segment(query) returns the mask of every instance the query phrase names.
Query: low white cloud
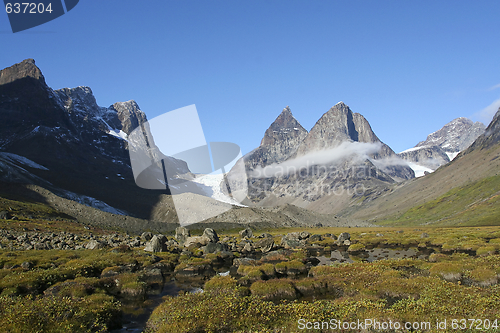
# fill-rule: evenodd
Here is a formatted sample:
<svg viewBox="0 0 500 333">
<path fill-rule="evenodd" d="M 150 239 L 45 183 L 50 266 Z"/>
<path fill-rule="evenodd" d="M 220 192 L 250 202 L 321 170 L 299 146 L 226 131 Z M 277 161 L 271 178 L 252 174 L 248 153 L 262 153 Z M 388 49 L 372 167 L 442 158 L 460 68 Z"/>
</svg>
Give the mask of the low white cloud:
<svg viewBox="0 0 500 333">
<path fill-rule="evenodd" d="M 491 90 L 499 89 L 500 88 L 500 84 L 496 84 L 498 85 L 495 85 L 489 88 L 488 91 L 493 91 Z"/>
<path fill-rule="evenodd" d="M 278 164 L 272 164 L 263 168 L 259 166 L 251 172 L 250 177 L 259 178 L 280 177 L 295 173 L 315 165 L 334 165 L 342 162 L 349 158 L 354 159 L 365 160 L 369 158 L 369 155 L 378 152 L 381 148 L 381 143 L 344 142 L 335 148 L 313 152 Z"/>
<path fill-rule="evenodd" d="M 396 156 L 386 158 L 382 159 L 370 159 L 371 162 L 378 168 L 383 170 L 387 167 L 392 166 L 408 166 L 408 162 Z"/>
<path fill-rule="evenodd" d="M 500 98 L 499 98 L 483 109 L 476 113 L 477 117 L 487 125 L 489 124 L 500 107 Z"/>
</svg>

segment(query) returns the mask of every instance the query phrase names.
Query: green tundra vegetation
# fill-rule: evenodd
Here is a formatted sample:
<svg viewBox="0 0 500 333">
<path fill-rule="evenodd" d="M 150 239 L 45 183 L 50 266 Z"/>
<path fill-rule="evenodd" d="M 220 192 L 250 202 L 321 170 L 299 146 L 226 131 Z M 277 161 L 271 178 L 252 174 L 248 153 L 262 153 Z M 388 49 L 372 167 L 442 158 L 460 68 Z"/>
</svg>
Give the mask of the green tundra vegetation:
<svg viewBox="0 0 500 333">
<path fill-rule="evenodd" d="M 437 226 L 473 226 L 500 225 L 500 175 L 491 176 L 459 187 L 454 188 L 441 196 L 435 199 L 420 205 L 415 206 L 399 216 L 376 222 L 382 225 L 402 225 L 406 226 L 413 225 L 420 225 L 427 223 Z"/>
<path fill-rule="evenodd" d="M 500 318 L 500 227 L 489 227 L 323 228 L 307 228 L 309 232 L 324 236 L 306 244 L 306 248 L 276 251 L 260 259 L 238 266 L 234 276 L 215 276 L 205 281 L 203 293 L 183 293 L 174 297 L 165 297 L 163 303 L 155 309 L 147 324 L 147 332 L 297 332 L 299 319 L 311 322 L 335 320 L 351 321 L 375 318 L 380 321 L 406 322 L 421 321 L 431 322 L 467 318 L 476 318 L 490 321 L 489 331 L 497 331 Z M 127 307 L 127 299 L 147 302 L 147 292 L 151 284 L 151 272 L 159 268 L 165 276 L 174 276 L 185 268 L 216 267 L 222 258 L 217 254 L 203 254 L 201 250 L 179 253 L 167 252 L 149 253 L 140 248 L 119 247 L 94 250 L 14 250 L 3 244 L 0 253 L 0 304 L 0 332 L 105 332 L 119 327 L 123 312 L 136 311 Z M 342 232 L 350 232 L 352 244 L 344 249 L 355 254 L 375 248 L 396 249 L 409 247 L 432 252 L 428 259 L 393 259 L 365 263 L 361 255 L 355 263 L 312 266 L 310 250 L 320 251 L 326 255 L 338 246 L 328 234 L 338 235 Z M 26 221 L 0 220 L 0 230 L 50 230 L 51 225 L 63 228 L 66 222 L 26 218 Z M 305 229 L 254 230 L 254 234 L 269 232 L 279 244 L 280 235 Z M 71 225 L 73 233 L 98 235 L 109 231 L 89 230 L 75 223 Z M 219 236 L 241 239 L 236 230 Z M 233 252 L 234 258 L 243 257 L 243 253 Z"/>
<path fill-rule="evenodd" d="M 166 297 L 165 302 L 156 308 L 149 320 L 147 332 L 293 332 L 301 331 L 298 324 L 301 319 L 307 322 L 328 322 L 332 319 L 350 322 L 372 318 L 388 322 L 431 322 L 431 329 L 426 331 L 452 332 L 451 324 L 453 319 L 478 318 L 487 323 L 487 332 L 500 332 L 500 287 L 497 283 L 500 272 L 500 255 L 471 258 L 464 254 L 435 256 L 435 262 L 413 259 L 383 260 L 371 263 L 365 262 L 313 267 L 308 277 L 300 279 L 273 279 L 256 281 L 251 285 L 250 290 L 238 284 L 237 280 L 231 277 L 215 276 L 205 284 L 204 293 L 186 294 L 175 297 Z M 447 319 L 449 330 L 436 330 L 436 322 Z M 327 329 L 312 329 L 311 332 L 321 332 L 332 331 Z"/>
</svg>

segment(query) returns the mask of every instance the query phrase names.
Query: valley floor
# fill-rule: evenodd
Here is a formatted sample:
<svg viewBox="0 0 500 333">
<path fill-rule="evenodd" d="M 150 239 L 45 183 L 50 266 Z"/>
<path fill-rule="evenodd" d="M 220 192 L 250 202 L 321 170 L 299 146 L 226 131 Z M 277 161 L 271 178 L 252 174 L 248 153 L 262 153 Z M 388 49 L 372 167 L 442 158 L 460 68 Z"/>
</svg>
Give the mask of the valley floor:
<svg viewBox="0 0 500 333">
<path fill-rule="evenodd" d="M 41 220 L 25 224 L 19 221 L 0 220 L 0 324 L 1 332 L 126 332 L 131 318 L 140 321 L 135 331 L 159 332 L 326 332 L 347 327 L 345 323 L 362 323 L 349 331 L 377 331 L 376 325 L 393 325 L 388 331 L 418 331 L 441 332 L 466 328 L 499 331 L 500 309 L 500 227 L 447 228 L 317 228 L 225 231 L 216 242 L 209 241 L 204 246 L 192 240 L 202 241 L 203 235 L 184 239 L 146 233 L 136 236 L 95 229 L 74 224 L 68 232 L 59 230 L 65 223 Z M 26 249 L 36 236 L 38 240 L 46 237 L 56 244 L 52 249 Z M 418 329 L 403 329 L 406 323 L 420 325 Z M 155 243 L 161 239 L 162 247 L 155 250 Z M 446 319 L 446 329 L 439 327 Z"/>
</svg>

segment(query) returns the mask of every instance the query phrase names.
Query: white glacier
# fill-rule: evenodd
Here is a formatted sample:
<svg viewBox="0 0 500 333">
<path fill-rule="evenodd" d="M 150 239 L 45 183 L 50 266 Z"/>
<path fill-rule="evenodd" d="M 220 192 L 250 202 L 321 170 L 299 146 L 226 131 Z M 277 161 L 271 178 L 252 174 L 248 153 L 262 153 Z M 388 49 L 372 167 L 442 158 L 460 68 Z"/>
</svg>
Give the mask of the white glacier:
<svg viewBox="0 0 500 333">
<path fill-rule="evenodd" d="M 233 205 L 241 206 L 242 207 L 246 207 L 227 195 L 222 192 L 220 185 L 224 178 L 224 174 L 220 173 L 221 174 L 215 174 L 199 175 L 195 178 L 192 181 L 205 186 L 209 187 L 212 191 L 210 197 L 216 200 Z"/>
</svg>

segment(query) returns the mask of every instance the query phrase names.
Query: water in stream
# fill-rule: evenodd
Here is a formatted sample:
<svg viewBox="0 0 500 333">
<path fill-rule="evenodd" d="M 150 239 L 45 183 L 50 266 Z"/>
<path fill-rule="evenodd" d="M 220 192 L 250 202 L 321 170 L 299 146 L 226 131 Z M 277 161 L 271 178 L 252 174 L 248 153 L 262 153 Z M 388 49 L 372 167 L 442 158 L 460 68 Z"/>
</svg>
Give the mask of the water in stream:
<svg viewBox="0 0 500 333">
<path fill-rule="evenodd" d="M 337 250 L 331 252 L 330 256 L 317 256 L 316 258 L 320 261 L 318 265 L 331 265 L 335 263 L 352 263 L 356 261 L 363 261 L 372 262 L 377 260 L 390 259 L 410 258 L 419 259 L 427 259 L 432 251 L 420 251 L 414 248 L 402 249 L 375 248 L 355 254 L 350 254 L 346 251 L 341 251 Z"/>
<path fill-rule="evenodd" d="M 159 290 L 153 291 L 148 293 L 148 297 L 146 301 L 132 301 L 134 300 L 126 301 L 122 300 L 124 312 L 122 316 L 122 323 L 123 327 L 120 329 L 110 331 L 110 333 L 138 333 L 143 332 L 147 321 L 155 308 L 163 302 L 162 298 L 165 296 L 177 296 L 182 291 L 196 292 L 199 288 L 193 287 L 195 286 L 183 285 L 173 280 L 165 282 L 163 286 Z"/>
</svg>

